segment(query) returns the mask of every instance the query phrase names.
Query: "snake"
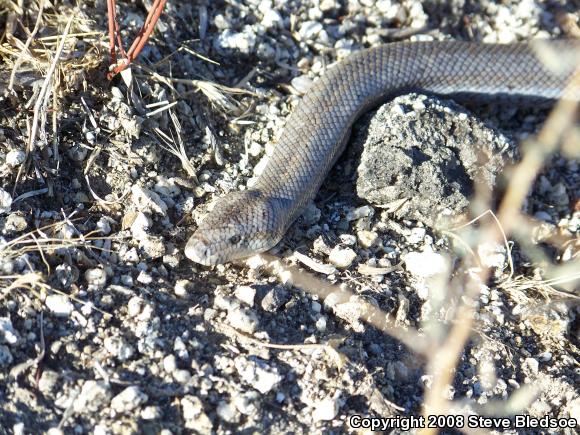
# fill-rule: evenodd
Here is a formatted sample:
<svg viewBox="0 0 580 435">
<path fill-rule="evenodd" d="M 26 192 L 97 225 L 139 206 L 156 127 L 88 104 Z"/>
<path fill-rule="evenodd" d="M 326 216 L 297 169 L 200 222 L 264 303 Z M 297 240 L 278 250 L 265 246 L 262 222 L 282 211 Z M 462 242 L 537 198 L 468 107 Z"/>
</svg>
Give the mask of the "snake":
<svg viewBox="0 0 580 435">
<path fill-rule="evenodd" d="M 216 201 L 215 206 L 203 219 L 186 244 L 184 252 L 191 261 L 209 266 L 237 261 L 271 249 L 281 240 L 290 226 L 314 198 L 329 171 L 346 146 L 353 124 L 364 113 L 390 98 L 409 92 L 418 92 L 449 97 L 455 100 L 473 102 L 511 99 L 517 102 L 525 100 L 556 100 L 563 97 L 579 99 L 580 91 L 566 86 L 576 72 L 572 60 L 580 49 L 580 40 L 565 40 L 535 41 L 506 44 L 492 44 L 450 40 L 434 41 L 396 42 L 355 52 L 326 70 L 320 78 L 315 80 L 286 121 L 286 125 L 263 171 L 251 187 L 230 192 Z M 551 53 L 556 59 L 556 68 L 550 67 L 537 54 L 543 52 Z"/>
</svg>

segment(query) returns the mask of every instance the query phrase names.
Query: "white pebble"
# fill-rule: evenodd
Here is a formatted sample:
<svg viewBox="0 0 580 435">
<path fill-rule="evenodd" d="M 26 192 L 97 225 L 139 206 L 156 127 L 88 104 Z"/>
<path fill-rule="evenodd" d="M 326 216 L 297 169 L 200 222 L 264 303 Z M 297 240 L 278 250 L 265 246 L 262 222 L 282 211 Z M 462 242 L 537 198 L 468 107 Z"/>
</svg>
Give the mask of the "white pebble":
<svg viewBox="0 0 580 435">
<path fill-rule="evenodd" d="M 241 378 L 261 393 L 265 394 L 269 392 L 282 380 L 282 376 L 280 375 L 275 367 L 269 367 L 266 363 L 253 360 L 249 360 L 242 358 L 237 358 L 235 361 L 235 366 Z"/>
<path fill-rule="evenodd" d="M 249 306 L 254 306 L 254 300 L 256 293 L 256 289 L 252 287 L 248 286 L 238 286 L 235 291 L 235 297 Z"/>
<path fill-rule="evenodd" d="M 45 300 L 45 304 L 49 310 L 57 316 L 62 317 L 68 317 L 71 313 L 73 311 L 74 307 L 69 298 L 64 295 L 56 294 L 52 294 L 47 296 Z"/>
<path fill-rule="evenodd" d="M 0 188 L 0 213 L 6 213 L 10 212 L 12 203 L 12 198 L 10 194 L 6 191 L 4 189 Z"/>
<path fill-rule="evenodd" d="M 91 269 L 87 269 L 84 275 L 86 281 L 89 287 L 93 289 L 101 289 L 105 287 L 107 278 L 106 273 L 103 269 L 99 268 L 93 268 Z"/>
<path fill-rule="evenodd" d="M 133 185 L 131 189 L 132 195 L 132 200 L 137 209 L 144 212 L 153 212 L 166 217 L 168 207 L 167 205 L 156 192 L 142 187 L 138 185 Z"/>
<path fill-rule="evenodd" d="M 312 414 L 313 421 L 327 421 L 332 420 L 338 415 L 339 406 L 338 397 L 334 398 L 328 398 L 321 401 L 315 404 L 315 408 Z"/>
<path fill-rule="evenodd" d="M 136 386 L 131 386 L 126 388 L 120 393 L 112 399 L 111 406 L 116 412 L 120 413 L 129 412 L 133 410 L 148 400 L 148 396 L 144 393 Z"/>
<path fill-rule="evenodd" d="M 10 318 L 6 317 L 0 317 L 0 343 L 14 344 L 18 342 L 18 334 L 14 329 Z"/>
<path fill-rule="evenodd" d="M 343 249 L 339 246 L 335 246 L 332 250 L 329 255 L 329 261 L 334 265 L 339 268 L 347 268 L 352 264 L 356 257 L 356 252 L 350 248 Z"/>
<path fill-rule="evenodd" d="M 6 158 L 6 164 L 9 166 L 14 167 L 18 166 L 23 163 L 26 157 L 26 154 L 21 150 L 12 150 L 7 153 Z"/>
<path fill-rule="evenodd" d="M 373 208 L 368 205 L 364 205 L 366 206 L 359 207 L 355 209 L 348 212 L 346 216 L 347 221 L 351 221 L 359 219 L 365 217 L 369 217 L 373 216 L 375 212 Z"/>
<path fill-rule="evenodd" d="M 448 269 L 447 259 L 441 255 L 435 252 L 429 251 L 423 252 L 411 252 L 404 256 L 403 260 L 404 260 L 407 270 L 414 276 L 424 278 L 445 273 Z"/>
</svg>

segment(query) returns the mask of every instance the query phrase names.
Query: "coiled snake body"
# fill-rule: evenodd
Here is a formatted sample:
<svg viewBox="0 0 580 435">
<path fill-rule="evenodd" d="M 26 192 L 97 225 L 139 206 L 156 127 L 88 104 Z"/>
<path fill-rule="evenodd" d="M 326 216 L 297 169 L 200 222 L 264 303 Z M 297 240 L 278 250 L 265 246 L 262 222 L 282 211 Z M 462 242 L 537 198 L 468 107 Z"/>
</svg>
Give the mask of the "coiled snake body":
<svg viewBox="0 0 580 435">
<path fill-rule="evenodd" d="M 387 97 L 410 91 L 421 91 L 460 99 L 487 100 L 499 97 L 557 99 L 561 97 L 574 69 L 569 67 L 552 71 L 540 61 L 531 45 L 526 43 L 506 45 L 482 44 L 455 41 L 394 43 L 358 52 L 331 68 L 313 84 L 287 122 L 285 130 L 257 183 L 248 190 L 232 192 L 221 198 L 188 241 L 185 250 L 186 257 L 200 264 L 213 265 L 249 256 L 269 249 L 279 242 L 289 227 L 315 195 L 329 170 L 343 150 L 354 122 L 361 114 Z M 545 48 L 557 53 L 570 53 L 580 49 L 580 42 L 563 41 L 543 41 Z M 578 91 L 574 90 L 572 97 L 578 99 Z"/>
</svg>

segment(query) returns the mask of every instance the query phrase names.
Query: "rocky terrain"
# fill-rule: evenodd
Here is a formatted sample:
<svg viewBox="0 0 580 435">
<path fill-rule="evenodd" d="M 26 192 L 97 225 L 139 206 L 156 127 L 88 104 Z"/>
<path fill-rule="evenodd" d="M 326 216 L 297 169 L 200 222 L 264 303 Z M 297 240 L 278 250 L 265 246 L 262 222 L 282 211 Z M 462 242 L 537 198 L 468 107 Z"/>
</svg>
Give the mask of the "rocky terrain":
<svg viewBox="0 0 580 435">
<path fill-rule="evenodd" d="M 522 154 L 521 143 L 537 135 L 550 110 L 507 103 L 464 107 L 448 99 L 412 94 L 388 102 L 356 123 L 350 148 L 329 175 L 317 197 L 273 252 L 284 264 L 232 264 L 210 268 L 191 263 L 181 251 L 190 234 L 221 194 L 250 185 L 263 168 L 290 113 L 311 84 L 337 61 L 360 49 L 400 40 L 464 40 L 507 43 L 524 40 L 578 36 L 578 1 L 524 1 L 312 0 L 169 1 L 152 37 L 130 70 L 108 82 L 107 2 L 45 2 L 41 27 L 28 48 L 24 46 L 39 14 L 38 2 L 24 0 L 22 8 L 8 1 L 0 24 L 5 34 L 0 47 L 0 408 L 0 434 L 26 434 L 339 433 L 363 431 L 352 427 L 354 415 L 404 420 L 422 415 L 425 403 L 440 405 L 431 414 L 512 418 L 502 433 L 577 433 L 572 428 L 515 428 L 514 415 L 526 415 L 563 425 L 580 419 L 579 282 L 580 176 L 577 132 L 561 140 L 561 151 L 548 155 L 522 207 L 526 217 L 506 242 L 486 239 L 483 229 L 498 227 L 489 215 L 466 226 L 465 222 L 496 206 L 503 191 L 509 189 Z M 150 2 L 117 2 L 117 15 L 127 45 L 145 20 Z M 470 427 L 453 418 L 436 424 L 446 433 L 476 432 L 482 421 Z M 54 74 L 45 82 L 69 17 L 74 17 Z M 468 313 L 467 343 L 452 340 L 461 330 L 461 313 Z M 449 383 L 439 385 L 444 369 L 454 368 Z M 453 226 L 433 218 L 437 216 L 453 217 Z"/>
</svg>

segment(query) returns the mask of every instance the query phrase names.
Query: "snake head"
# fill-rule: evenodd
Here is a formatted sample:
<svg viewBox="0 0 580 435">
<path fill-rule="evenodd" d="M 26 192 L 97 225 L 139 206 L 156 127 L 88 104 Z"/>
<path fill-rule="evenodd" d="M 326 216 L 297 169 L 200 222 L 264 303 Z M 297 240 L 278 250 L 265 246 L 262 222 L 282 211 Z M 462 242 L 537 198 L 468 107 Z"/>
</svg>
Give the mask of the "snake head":
<svg viewBox="0 0 580 435">
<path fill-rule="evenodd" d="M 284 212 L 282 208 L 284 200 L 267 197 L 257 190 L 234 191 L 219 200 L 213 210 L 208 214 L 188 241 L 185 250 L 185 255 L 194 262 L 204 265 L 214 265 L 228 262 L 263 252 L 273 247 L 282 237 L 286 228 L 278 223 L 280 217 Z"/>
</svg>

